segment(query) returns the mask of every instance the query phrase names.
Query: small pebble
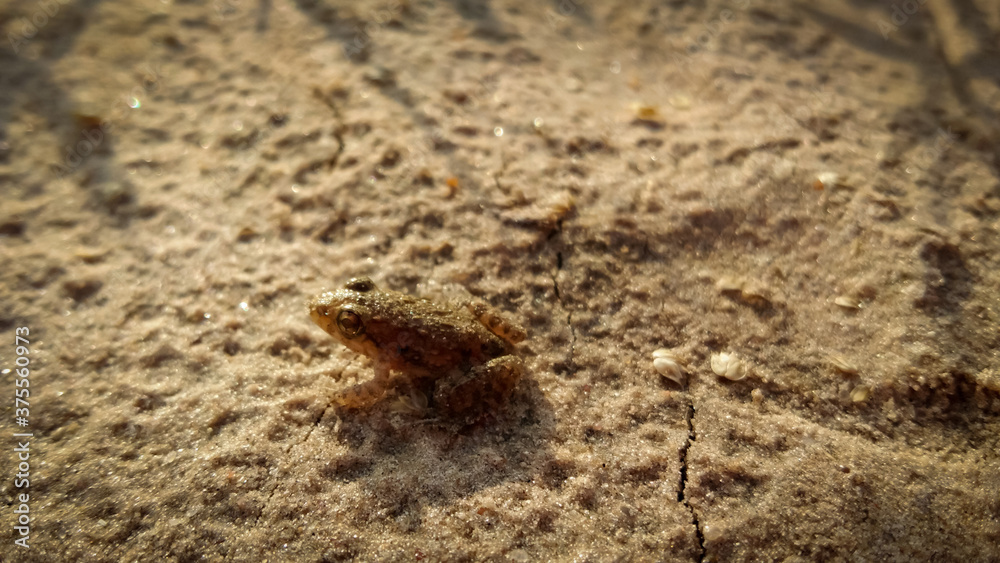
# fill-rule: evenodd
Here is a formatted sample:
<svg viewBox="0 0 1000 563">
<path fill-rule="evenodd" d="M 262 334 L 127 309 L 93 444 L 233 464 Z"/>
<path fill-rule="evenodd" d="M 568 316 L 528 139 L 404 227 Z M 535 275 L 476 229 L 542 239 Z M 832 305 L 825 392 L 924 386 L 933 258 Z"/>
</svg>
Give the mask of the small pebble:
<svg viewBox="0 0 1000 563">
<path fill-rule="evenodd" d="M 516 549 L 508 553 L 508 557 L 511 561 L 520 562 L 525 562 L 530 561 L 530 557 L 526 551 L 520 549 Z"/>
<path fill-rule="evenodd" d="M 706 542 L 713 542 L 718 540 L 722 538 L 724 534 L 722 528 L 718 526 L 713 526 L 707 524 L 703 526 L 703 536 Z"/>
</svg>

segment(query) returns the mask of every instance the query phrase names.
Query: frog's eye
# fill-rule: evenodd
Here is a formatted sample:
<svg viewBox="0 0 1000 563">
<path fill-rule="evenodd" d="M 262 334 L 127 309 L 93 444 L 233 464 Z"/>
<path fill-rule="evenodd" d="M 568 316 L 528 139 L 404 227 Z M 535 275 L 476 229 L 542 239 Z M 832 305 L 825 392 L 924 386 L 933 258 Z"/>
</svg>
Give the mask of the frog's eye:
<svg viewBox="0 0 1000 563">
<path fill-rule="evenodd" d="M 372 291 L 376 287 L 373 281 L 367 277 L 362 277 L 360 278 L 354 278 L 350 280 L 345 284 L 345 288 L 351 290 L 362 293 Z"/>
<path fill-rule="evenodd" d="M 342 310 L 338 313 L 336 321 L 339 330 L 347 339 L 352 339 L 357 337 L 364 333 L 364 324 L 360 316 L 353 311 L 347 310 Z"/>
</svg>

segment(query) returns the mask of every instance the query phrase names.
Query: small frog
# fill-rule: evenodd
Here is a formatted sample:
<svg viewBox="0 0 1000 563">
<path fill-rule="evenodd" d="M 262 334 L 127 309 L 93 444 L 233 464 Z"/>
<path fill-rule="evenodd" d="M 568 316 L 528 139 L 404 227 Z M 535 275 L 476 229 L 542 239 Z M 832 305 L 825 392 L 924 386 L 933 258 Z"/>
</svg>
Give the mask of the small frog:
<svg viewBox="0 0 1000 563">
<path fill-rule="evenodd" d="M 320 327 L 351 350 L 369 357 L 374 362 L 375 378 L 341 392 L 334 400 L 339 404 L 352 408 L 366 407 L 380 399 L 391 385 L 393 371 L 412 384 L 432 384 L 434 406 L 452 416 L 467 416 L 498 405 L 509 397 L 523 372 L 521 359 L 512 354 L 513 346 L 527 336 L 523 329 L 502 318 L 484 303 L 470 303 L 464 308 L 454 308 L 398 292 L 379 289 L 370 278 L 353 278 L 337 291 L 322 293 L 307 302 L 311 319 Z"/>
</svg>

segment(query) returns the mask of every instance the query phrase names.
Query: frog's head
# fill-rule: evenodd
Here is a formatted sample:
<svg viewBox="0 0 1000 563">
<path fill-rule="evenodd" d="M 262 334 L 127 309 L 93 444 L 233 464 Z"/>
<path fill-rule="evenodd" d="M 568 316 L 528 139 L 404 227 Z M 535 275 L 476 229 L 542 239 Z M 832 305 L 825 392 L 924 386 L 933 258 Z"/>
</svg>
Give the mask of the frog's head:
<svg viewBox="0 0 1000 563">
<path fill-rule="evenodd" d="M 372 357 L 375 355 L 377 345 L 366 335 L 366 326 L 371 317 L 367 301 L 366 294 L 376 290 L 376 286 L 370 278 L 352 278 L 343 288 L 336 291 L 323 293 L 313 298 L 307 303 L 311 319 L 321 328 L 353 351 Z"/>
</svg>

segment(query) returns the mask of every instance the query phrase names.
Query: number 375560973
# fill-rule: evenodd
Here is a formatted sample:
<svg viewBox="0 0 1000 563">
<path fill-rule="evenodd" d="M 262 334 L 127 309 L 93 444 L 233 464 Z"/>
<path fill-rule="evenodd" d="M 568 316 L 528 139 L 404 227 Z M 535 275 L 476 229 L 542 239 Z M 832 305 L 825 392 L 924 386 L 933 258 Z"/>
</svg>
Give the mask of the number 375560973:
<svg viewBox="0 0 1000 563">
<path fill-rule="evenodd" d="M 15 332 L 15 351 L 16 357 L 15 362 L 17 366 L 15 384 L 16 388 L 15 395 L 15 417 L 29 417 L 29 402 L 26 400 L 30 395 L 29 391 L 30 383 L 29 377 L 30 373 L 29 366 L 30 362 L 29 355 L 28 341 L 29 329 L 26 327 L 18 327 Z"/>
</svg>

